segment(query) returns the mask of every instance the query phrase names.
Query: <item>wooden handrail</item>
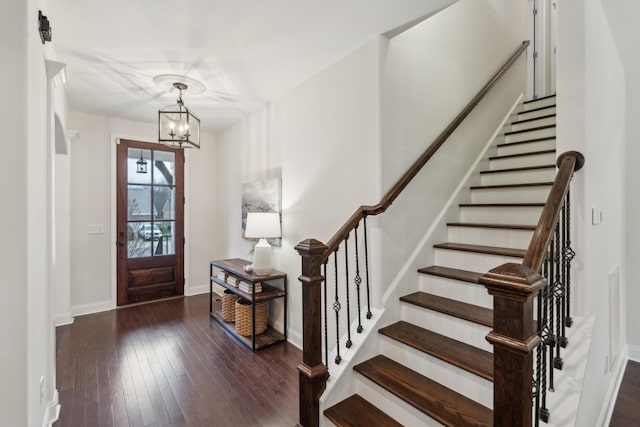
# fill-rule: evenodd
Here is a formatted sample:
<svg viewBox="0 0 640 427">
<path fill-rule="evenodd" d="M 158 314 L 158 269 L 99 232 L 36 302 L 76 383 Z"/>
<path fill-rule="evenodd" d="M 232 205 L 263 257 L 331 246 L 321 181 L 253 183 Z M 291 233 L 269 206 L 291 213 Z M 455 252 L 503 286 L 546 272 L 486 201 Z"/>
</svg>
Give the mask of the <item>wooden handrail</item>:
<svg viewBox="0 0 640 427">
<path fill-rule="evenodd" d="M 386 211 L 389 207 L 437 151 L 477 105 L 526 49 L 530 45 L 528 40 L 522 43 L 515 52 L 495 74 L 444 130 L 387 193 L 378 204 L 371 206 L 360 206 L 326 244 L 328 249 L 323 258 L 325 260 L 337 249 L 340 244 L 365 216 L 371 216 L 378 215 Z"/>
<path fill-rule="evenodd" d="M 523 265 L 535 271 L 539 271 L 553 234 L 565 199 L 570 186 L 570 182 L 574 172 L 582 168 L 584 164 L 584 156 L 580 153 L 576 151 L 569 151 L 562 154 L 557 161 L 558 172 L 542 213 L 529 245 L 523 261 Z"/>
</svg>

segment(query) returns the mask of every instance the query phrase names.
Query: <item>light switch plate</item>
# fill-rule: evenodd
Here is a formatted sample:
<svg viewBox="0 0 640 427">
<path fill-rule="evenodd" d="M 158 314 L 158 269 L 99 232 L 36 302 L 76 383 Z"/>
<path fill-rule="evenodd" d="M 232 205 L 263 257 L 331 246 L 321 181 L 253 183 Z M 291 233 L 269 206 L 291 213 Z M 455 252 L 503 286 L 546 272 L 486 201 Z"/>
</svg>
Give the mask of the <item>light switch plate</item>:
<svg viewBox="0 0 640 427">
<path fill-rule="evenodd" d="M 594 225 L 598 225 L 602 223 L 602 217 L 603 215 L 602 210 L 596 207 L 592 207 L 592 224 Z"/>
<path fill-rule="evenodd" d="M 104 234 L 104 225 L 102 224 L 89 224 L 88 227 L 88 233 L 91 234 Z"/>
</svg>

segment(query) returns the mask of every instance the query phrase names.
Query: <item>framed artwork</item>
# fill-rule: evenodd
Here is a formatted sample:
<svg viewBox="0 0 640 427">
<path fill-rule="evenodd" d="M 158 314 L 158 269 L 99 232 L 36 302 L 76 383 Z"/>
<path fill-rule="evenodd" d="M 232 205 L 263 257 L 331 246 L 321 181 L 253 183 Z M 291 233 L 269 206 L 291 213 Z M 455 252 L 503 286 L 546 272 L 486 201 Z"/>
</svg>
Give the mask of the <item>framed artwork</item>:
<svg viewBox="0 0 640 427">
<path fill-rule="evenodd" d="M 270 179 L 258 181 L 242 184 L 242 237 L 245 238 L 246 220 L 248 212 L 276 212 L 281 214 L 282 198 L 281 187 L 282 189 L 282 182 L 281 178 Z M 281 238 L 267 239 L 272 246 L 281 246 L 283 242 Z"/>
</svg>

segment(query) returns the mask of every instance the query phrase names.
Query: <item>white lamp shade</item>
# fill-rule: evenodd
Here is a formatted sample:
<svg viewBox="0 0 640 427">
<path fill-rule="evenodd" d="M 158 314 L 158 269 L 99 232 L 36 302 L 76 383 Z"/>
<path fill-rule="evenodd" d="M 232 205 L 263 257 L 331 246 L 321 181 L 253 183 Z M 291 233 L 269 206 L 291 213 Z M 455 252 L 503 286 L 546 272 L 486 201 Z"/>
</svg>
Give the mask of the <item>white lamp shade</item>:
<svg viewBox="0 0 640 427">
<path fill-rule="evenodd" d="M 280 217 L 280 213 L 249 212 L 247 216 L 245 234 L 245 238 L 276 238 L 281 237 Z"/>
</svg>

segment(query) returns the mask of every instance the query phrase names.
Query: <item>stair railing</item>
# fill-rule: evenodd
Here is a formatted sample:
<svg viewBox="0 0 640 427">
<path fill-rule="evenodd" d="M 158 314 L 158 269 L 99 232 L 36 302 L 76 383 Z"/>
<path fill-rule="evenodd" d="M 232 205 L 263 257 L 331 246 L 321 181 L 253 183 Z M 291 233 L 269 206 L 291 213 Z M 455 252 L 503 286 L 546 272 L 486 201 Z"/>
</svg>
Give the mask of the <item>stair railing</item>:
<svg viewBox="0 0 640 427">
<path fill-rule="evenodd" d="M 582 168 L 585 158 L 578 152 L 570 151 L 562 154 L 557 161 L 558 172 L 522 264 L 508 263 L 492 269 L 480 279 L 494 298 L 494 327 L 486 338 L 494 347 L 494 426 L 538 426 L 541 420 L 547 422 L 549 418 L 549 412 L 546 406 L 547 389 L 554 391 L 554 369 L 562 369 L 561 348 L 568 344 L 565 328 L 571 326 L 570 302 L 571 290 L 571 262 L 575 255 L 571 247 L 570 184 L 574 172 Z M 534 349 L 536 351 L 534 375 Z"/>
<path fill-rule="evenodd" d="M 369 272 L 369 258 L 366 221 L 368 216 L 376 216 L 386 211 L 401 193 L 451 135 L 529 46 L 529 41 L 524 41 L 515 52 L 424 152 L 376 205 L 359 207 L 326 244 L 314 239 L 308 239 L 299 243 L 296 248 L 302 259 L 302 273 L 299 279 L 302 285 L 303 331 L 303 359 L 299 367 L 299 425 L 306 427 L 319 426 L 319 399 L 326 386 L 329 365 L 328 354 L 329 345 L 327 295 L 328 280 L 333 285 L 335 294 L 331 309 L 335 315 L 335 332 L 336 354 L 333 363 L 340 364 L 341 358 L 339 321 L 343 306 L 346 301 L 347 331 L 346 349 L 351 347 L 351 302 L 349 284 L 355 283 L 358 322 L 357 333 L 363 332 L 361 313 L 361 286 L 363 282 L 362 273 L 364 277 L 367 310 L 365 316 L 371 318 L 371 310 Z M 345 272 L 343 285 L 347 300 L 340 302 L 339 295 L 339 253 L 341 249 L 344 254 L 344 264 Z M 352 247 L 355 253 L 355 276 L 350 278 L 348 268 L 354 262 L 349 260 L 350 246 L 348 242 L 353 233 Z M 362 223 L 363 251 L 360 250 L 360 240 L 357 232 Z M 364 251 L 364 272 L 360 268 L 360 255 Z M 333 277 L 327 277 L 327 267 L 329 263 L 333 270 Z M 323 362 L 323 336 L 325 353 Z"/>
</svg>

